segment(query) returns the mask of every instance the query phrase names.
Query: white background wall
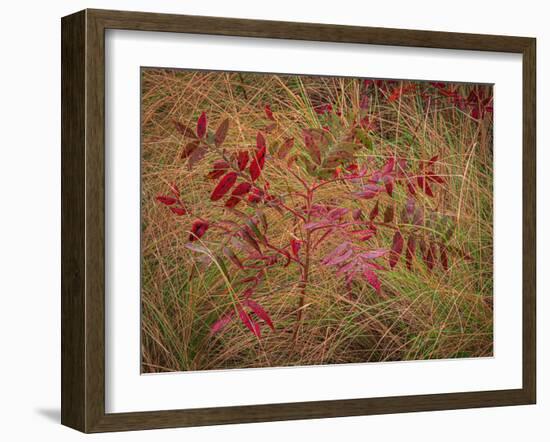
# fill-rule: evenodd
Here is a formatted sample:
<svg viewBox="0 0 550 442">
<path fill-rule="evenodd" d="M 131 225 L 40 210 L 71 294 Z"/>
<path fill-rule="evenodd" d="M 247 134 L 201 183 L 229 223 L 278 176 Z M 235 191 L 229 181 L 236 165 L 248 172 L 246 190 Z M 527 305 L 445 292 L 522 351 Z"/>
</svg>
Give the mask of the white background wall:
<svg viewBox="0 0 550 442">
<path fill-rule="evenodd" d="M 0 435 L 3 440 L 44 440 L 67 441 L 83 440 L 85 436 L 59 425 L 60 387 L 60 17 L 86 7 L 281 20 L 532 36 L 538 38 L 538 233 L 539 403 L 535 406 L 332 419 L 109 434 L 88 436 L 94 440 L 219 440 L 224 442 L 248 440 L 274 441 L 303 439 L 321 441 L 352 439 L 398 441 L 520 440 L 541 441 L 550 438 L 550 384 L 548 380 L 550 361 L 548 301 L 545 297 L 550 285 L 546 263 L 549 258 L 549 234 L 543 228 L 549 217 L 549 206 L 542 201 L 550 183 L 550 175 L 543 176 L 543 167 L 549 170 L 550 160 L 543 147 L 550 142 L 550 130 L 545 126 L 550 117 L 550 86 L 550 40 L 549 15 L 544 1 L 526 0 L 521 2 L 465 0 L 451 2 L 416 0 L 394 0 L 390 2 L 340 0 L 332 2 L 285 0 L 258 1 L 232 0 L 173 1 L 63 0 L 38 1 L 3 2 L 0 18 L 0 197 L 0 389 Z"/>
</svg>

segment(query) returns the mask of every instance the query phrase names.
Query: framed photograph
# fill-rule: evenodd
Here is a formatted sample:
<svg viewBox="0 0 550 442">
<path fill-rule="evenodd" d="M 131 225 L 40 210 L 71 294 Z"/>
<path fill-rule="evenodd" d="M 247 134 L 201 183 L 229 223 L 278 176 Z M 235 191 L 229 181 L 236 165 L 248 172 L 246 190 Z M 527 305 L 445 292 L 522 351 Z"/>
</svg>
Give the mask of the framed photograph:
<svg viewBox="0 0 550 442">
<path fill-rule="evenodd" d="M 535 39 L 530 38 L 97 10 L 87 10 L 62 18 L 62 423 L 84 432 L 97 432 L 530 404 L 536 401 L 535 301 L 536 275 Z"/>
</svg>

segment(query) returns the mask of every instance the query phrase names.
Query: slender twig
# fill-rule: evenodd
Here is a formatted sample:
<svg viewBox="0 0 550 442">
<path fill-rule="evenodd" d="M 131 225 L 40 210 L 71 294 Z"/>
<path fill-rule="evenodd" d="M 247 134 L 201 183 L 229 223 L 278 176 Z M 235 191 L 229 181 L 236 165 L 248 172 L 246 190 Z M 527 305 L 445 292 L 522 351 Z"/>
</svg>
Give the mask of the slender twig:
<svg viewBox="0 0 550 442">
<path fill-rule="evenodd" d="M 301 326 L 303 314 L 303 307 L 304 307 L 309 277 L 311 254 L 311 231 L 306 230 L 304 241 L 305 245 L 305 254 L 304 263 L 302 269 L 300 285 L 301 285 L 300 295 L 298 303 L 295 328 L 293 335 L 294 347 L 297 341 L 299 330 Z M 311 216 L 311 209 L 313 198 L 313 190 L 308 187 L 307 192 L 306 209 L 307 213 L 306 224 L 310 222 Z"/>
</svg>

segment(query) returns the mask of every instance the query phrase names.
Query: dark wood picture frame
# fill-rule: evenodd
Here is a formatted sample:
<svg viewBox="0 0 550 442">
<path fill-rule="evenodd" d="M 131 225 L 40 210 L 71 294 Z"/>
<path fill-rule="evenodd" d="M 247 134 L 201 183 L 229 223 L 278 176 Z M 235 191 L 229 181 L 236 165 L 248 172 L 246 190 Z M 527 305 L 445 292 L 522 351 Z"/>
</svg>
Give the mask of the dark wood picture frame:
<svg viewBox="0 0 550 442">
<path fill-rule="evenodd" d="M 316 418 L 528 404 L 534 404 L 536 399 L 536 157 L 536 41 L 532 38 L 298 23 L 99 10 L 84 10 L 62 19 L 62 399 L 61 420 L 63 424 L 84 432 L 98 432 Z M 105 29 L 116 29 L 335 42 L 515 53 L 523 54 L 523 246 L 523 386 L 519 389 L 292 403 L 124 413 L 105 413 L 105 224 Z"/>
</svg>

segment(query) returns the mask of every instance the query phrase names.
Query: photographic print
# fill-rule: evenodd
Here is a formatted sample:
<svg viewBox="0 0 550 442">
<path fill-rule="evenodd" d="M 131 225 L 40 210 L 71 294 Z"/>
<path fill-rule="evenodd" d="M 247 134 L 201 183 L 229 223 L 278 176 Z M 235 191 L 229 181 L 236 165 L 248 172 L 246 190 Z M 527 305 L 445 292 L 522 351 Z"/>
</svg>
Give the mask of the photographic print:
<svg viewBox="0 0 550 442">
<path fill-rule="evenodd" d="M 428 81 L 187 70 L 144 66 L 141 71 L 141 368 L 146 373 L 486 357 L 493 355 L 493 85 Z"/>
</svg>

